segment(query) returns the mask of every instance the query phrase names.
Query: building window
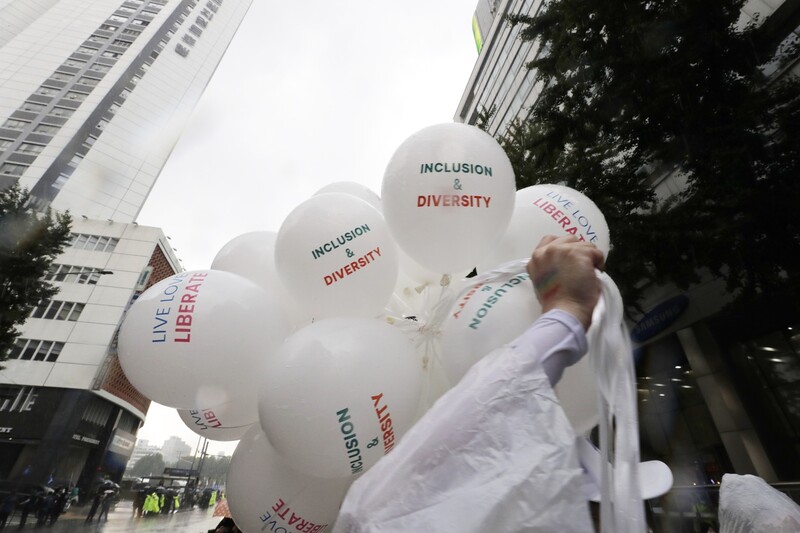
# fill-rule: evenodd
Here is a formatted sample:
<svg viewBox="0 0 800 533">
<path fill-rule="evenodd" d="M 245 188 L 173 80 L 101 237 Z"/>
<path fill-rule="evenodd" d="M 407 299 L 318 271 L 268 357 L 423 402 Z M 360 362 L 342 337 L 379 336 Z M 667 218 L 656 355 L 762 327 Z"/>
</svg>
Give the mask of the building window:
<svg viewBox="0 0 800 533">
<path fill-rule="evenodd" d="M 92 285 L 97 284 L 101 276 L 104 271 L 90 267 L 59 264 L 53 264 L 48 272 L 43 278 L 49 281 L 82 284 L 88 284 Z"/>
<path fill-rule="evenodd" d="M 43 124 L 40 123 L 35 127 L 33 131 L 37 133 L 47 134 L 48 135 L 52 135 L 56 133 L 60 129 L 58 126 Z"/>
<path fill-rule="evenodd" d="M 113 45 L 126 48 L 130 46 L 132 43 L 128 41 L 117 39 L 118 40 L 114 40 Z"/>
<path fill-rule="evenodd" d="M 42 300 L 34 309 L 31 315 L 32 318 L 40 318 L 50 320 L 73 321 L 77 321 L 86 304 L 75 302 L 70 302 L 55 300 Z"/>
<path fill-rule="evenodd" d="M 118 28 L 118 26 L 116 26 L 108 24 L 101 24 L 100 29 L 112 32 L 116 31 Z"/>
<path fill-rule="evenodd" d="M 21 176 L 25 171 L 28 167 L 24 165 L 6 162 L 0 165 L 0 174 L 3 174 L 15 176 Z"/>
<path fill-rule="evenodd" d="M 52 73 L 49 78 L 55 80 L 59 81 L 63 81 L 65 82 L 71 80 L 72 76 L 72 75 L 64 73 L 56 72 Z"/>
<path fill-rule="evenodd" d="M 0 139 L 0 151 L 3 151 L 11 145 L 14 141 L 12 140 L 4 139 Z"/>
<path fill-rule="evenodd" d="M 67 66 L 75 68 L 80 68 L 84 66 L 85 65 L 85 61 L 80 60 L 72 58 L 65 60 L 64 65 Z"/>
<path fill-rule="evenodd" d="M 31 123 L 31 122 L 14 119 L 9 119 L 3 124 L 3 128 L 18 130 L 22 130 L 23 129 Z"/>
<path fill-rule="evenodd" d="M 107 51 L 106 51 L 101 54 L 102 57 L 111 58 L 118 58 L 122 55 L 120 54 L 115 52 Z"/>
<path fill-rule="evenodd" d="M 38 88 L 35 92 L 37 94 L 47 96 L 52 96 L 58 93 L 58 89 L 47 87 L 42 86 Z"/>
<path fill-rule="evenodd" d="M 43 145 L 25 142 L 22 142 L 17 150 L 17 151 L 23 153 L 31 155 L 36 155 L 40 153 L 46 147 Z"/>
<path fill-rule="evenodd" d="M 21 108 L 22 110 L 32 112 L 39 113 L 45 109 L 47 105 L 33 102 L 24 102 Z"/>
<path fill-rule="evenodd" d="M 93 78 L 85 77 L 86 76 L 79 78 L 78 83 L 80 84 L 94 87 L 95 86 L 99 83 L 99 80 Z"/>
<path fill-rule="evenodd" d="M 79 234 L 73 234 L 73 239 L 71 245 L 74 248 L 88 250 L 111 252 L 114 250 L 119 241 L 118 238 L 95 236 L 97 235 Z"/>
<path fill-rule="evenodd" d="M 70 100 L 77 101 L 81 102 L 85 100 L 87 96 L 87 94 L 74 91 L 70 91 L 66 93 L 65 97 Z"/>
<path fill-rule="evenodd" d="M 61 190 L 68 180 L 71 173 L 73 169 L 69 169 L 69 172 L 61 172 L 51 186 L 57 190 Z"/>
<path fill-rule="evenodd" d="M 111 67 L 107 65 L 97 64 L 99 63 L 94 63 L 88 68 L 93 71 L 98 72 L 105 73 L 109 71 Z"/>
<path fill-rule="evenodd" d="M 64 342 L 34 339 L 17 338 L 14 345 L 8 352 L 9 359 L 16 359 L 42 361 L 52 362 L 56 361 L 64 346 Z"/>
<path fill-rule="evenodd" d="M 77 52 L 84 54 L 90 55 L 94 55 L 97 51 L 97 49 L 92 48 L 84 46 L 81 46 L 77 48 Z"/>
<path fill-rule="evenodd" d="M 64 118 L 68 118 L 72 116 L 74 112 L 74 110 L 62 107 L 56 106 L 50 110 L 49 114 L 55 116 Z"/>
<path fill-rule="evenodd" d="M 118 15 L 111 15 L 108 20 L 116 22 L 120 22 L 123 23 L 127 21 L 127 17 L 122 16 Z"/>
</svg>

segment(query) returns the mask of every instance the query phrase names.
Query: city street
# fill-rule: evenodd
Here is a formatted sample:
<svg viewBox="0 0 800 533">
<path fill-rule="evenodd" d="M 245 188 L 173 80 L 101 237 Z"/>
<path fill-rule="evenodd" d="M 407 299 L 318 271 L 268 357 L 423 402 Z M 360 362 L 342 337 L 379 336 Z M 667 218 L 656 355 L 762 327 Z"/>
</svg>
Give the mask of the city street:
<svg viewBox="0 0 800 533">
<path fill-rule="evenodd" d="M 213 508 L 202 510 L 197 508 L 187 511 L 166 515 L 157 515 L 151 518 L 133 518 L 131 501 L 123 500 L 117 504 L 115 509 L 110 512 L 108 521 L 85 523 L 85 517 L 88 512 L 88 506 L 71 509 L 66 513 L 52 526 L 35 527 L 35 517 L 30 516 L 23 531 L 28 530 L 42 532 L 65 533 L 78 531 L 89 533 L 128 533 L 132 532 L 149 533 L 173 532 L 178 533 L 204 533 L 213 528 L 218 524 L 221 518 L 212 516 Z M 6 528 L 7 531 L 18 530 L 19 516 L 18 511 L 12 518 Z"/>
</svg>

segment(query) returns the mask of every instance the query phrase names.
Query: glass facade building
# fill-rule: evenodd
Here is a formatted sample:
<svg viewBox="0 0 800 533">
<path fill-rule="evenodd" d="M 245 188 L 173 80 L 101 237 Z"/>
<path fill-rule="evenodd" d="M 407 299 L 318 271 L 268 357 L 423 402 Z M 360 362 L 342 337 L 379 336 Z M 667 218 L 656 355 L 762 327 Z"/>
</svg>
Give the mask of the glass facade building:
<svg viewBox="0 0 800 533">
<path fill-rule="evenodd" d="M 672 286 L 653 287 L 643 308 L 649 310 L 630 324 L 636 345 L 636 353 L 642 459 L 660 459 L 670 466 L 675 476 L 674 502 L 658 502 L 660 512 L 680 499 L 685 508 L 700 505 L 692 488 L 718 486 L 724 473 L 755 474 L 774 484 L 800 482 L 800 320 L 793 306 L 780 301 L 779 295 L 767 299 L 758 307 L 734 312 L 724 306 L 732 300 L 720 281 L 707 278 L 685 293 Z M 542 5 L 542 0 L 481 0 L 477 6 L 472 30 L 479 32 L 479 55 L 454 117 L 455 121 L 475 124 L 486 110 L 492 112 L 485 128 L 495 137 L 505 134 L 513 120 L 525 121 L 536 104 L 541 88 L 534 82 L 535 73 L 524 66 L 540 53 L 539 43 L 519 40 L 519 26 L 509 25 L 504 16 L 511 14 L 535 15 Z M 787 47 L 800 41 L 800 11 L 796 2 L 751 0 L 744 5 L 739 24 L 760 23 L 772 42 Z M 660 199 L 681 191 L 686 182 L 673 172 L 668 171 L 646 177 Z M 800 74 L 800 59 L 796 55 L 766 66 L 764 73 L 772 80 L 789 73 Z"/>
<path fill-rule="evenodd" d="M 3 30 L 0 41 L 0 188 L 17 181 L 33 192 L 40 204 L 97 219 L 132 222 L 136 217 L 187 120 L 250 5 L 251 0 L 101 0 L 87 3 L 74 0 L 0 1 Z"/>
<path fill-rule="evenodd" d="M 39 484 L 78 485 L 85 494 L 102 477 L 119 482 L 150 403 L 126 379 L 117 360 L 116 334 L 127 307 L 150 285 L 183 269 L 161 229 L 137 225 L 135 220 L 190 115 L 252 2 L 245 0 L 0 0 L 0 190 L 18 183 L 32 192 L 34 207 L 69 211 L 74 217 L 72 241 L 45 277 L 60 288 L 54 299 L 40 302 L 24 325 L 0 375 L 0 478 Z"/>
</svg>

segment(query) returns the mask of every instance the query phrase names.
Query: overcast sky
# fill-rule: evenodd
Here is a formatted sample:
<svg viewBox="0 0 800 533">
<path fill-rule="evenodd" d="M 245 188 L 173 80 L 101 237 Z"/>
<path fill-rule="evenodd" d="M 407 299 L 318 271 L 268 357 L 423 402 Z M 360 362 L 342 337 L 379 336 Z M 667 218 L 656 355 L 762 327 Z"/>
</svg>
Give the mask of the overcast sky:
<svg viewBox="0 0 800 533">
<path fill-rule="evenodd" d="M 289 212 L 323 186 L 338 181 L 358 181 L 379 194 L 384 169 L 397 146 L 412 133 L 432 124 L 451 122 L 478 55 L 471 32 L 471 18 L 479 0 L 409 0 L 392 2 L 363 0 L 287 2 L 255 0 L 252 5 L 138 218 L 139 224 L 162 227 L 187 270 L 208 268 L 216 253 L 232 238 L 251 231 L 277 230 Z M 154 404 L 138 436 L 158 445 L 172 435 L 180 436 L 194 447 L 198 436 L 184 427 L 174 410 Z M 232 453 L 233 444 L 213 443 L 208 450 Z"/>
</svg>

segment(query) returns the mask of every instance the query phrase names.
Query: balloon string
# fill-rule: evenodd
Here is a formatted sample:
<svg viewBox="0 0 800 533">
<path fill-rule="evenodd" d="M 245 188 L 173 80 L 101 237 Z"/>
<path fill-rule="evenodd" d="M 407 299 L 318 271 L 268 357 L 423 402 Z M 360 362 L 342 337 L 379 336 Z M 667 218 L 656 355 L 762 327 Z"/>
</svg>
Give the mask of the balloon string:
<svg viewBox="0 0 800 533">
<path fill-rule="evenodd" d="M 645 531 L 643 504 L 639 487 L 639 437 L 637 413 L 635 372 L 629 335 L 622 318 L 623 306 L 619 291 L 611 278 L 603 273 L 597 272 L 603 294 L 593 314 L 593 325 L 589 332 L 589 356 L 595 371 L 600 411 L 601 486 L 601 531 L 640 532 Z"/>
</svg>

